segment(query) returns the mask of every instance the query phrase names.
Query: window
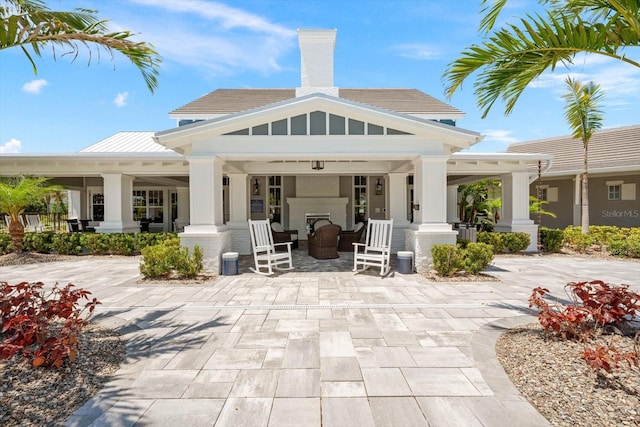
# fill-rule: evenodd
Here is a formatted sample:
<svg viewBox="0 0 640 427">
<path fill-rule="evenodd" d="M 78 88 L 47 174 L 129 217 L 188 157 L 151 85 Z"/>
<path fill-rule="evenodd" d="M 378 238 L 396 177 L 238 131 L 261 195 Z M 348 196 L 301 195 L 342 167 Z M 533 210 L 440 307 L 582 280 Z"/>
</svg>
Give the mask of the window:
<svg viewBox="0 0 640 427">
<path fill-rule="evenodd" d="M 104 195 L 101 193 L 94 193 L 92 196 L 92 203 L 91 207 L 92 213 L 92 221 L 104 221 Z"/>
<path fill-rule="evenodd" d="M 133 190 L 133 220 L 138 221 L 144 218 L 149 218 L 155 223 L 164 223 L 164 217 L 163 213 L 164 203 L 164 191 L 160 190 Z"/>
<path fill-rule="evenodd" d="M 540 191 L 540 200 L 543 201 L 548 201 L 548 188 L 541 188 Z"/>
<path fill-rule="evenodd" d="M 621 186 L 620 184 L 616 184 L 614 185 L 608 185 L 608 200 L 620 200 L 621 198 Z"/>
<path fill-rule="evenodd" d="M 354 176 L 354 196 L 353 200 L 354 210 L 354 224 L 357 224 L 359 222 L 365 222 L 367 215 L 367 176 Z"/>
<path fill-rule="evenodd" d="M 269 218 L 271 222 L 275 222 L 282 223 L 281 213 L 282 211 L 282 176 L 269 176 L 268 180 L 269 184 L 269 189 L 268 187 L 269 195 Z"/>
</svg>

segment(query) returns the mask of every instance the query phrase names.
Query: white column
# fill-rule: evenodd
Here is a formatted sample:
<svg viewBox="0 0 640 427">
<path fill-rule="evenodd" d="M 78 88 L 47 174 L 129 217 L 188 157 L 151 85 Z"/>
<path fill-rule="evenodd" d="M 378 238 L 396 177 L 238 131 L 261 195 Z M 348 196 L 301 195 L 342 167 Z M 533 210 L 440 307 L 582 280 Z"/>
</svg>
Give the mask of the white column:
<svg viewBox="0 0 640 427">
<path fill-rule="evenodd" d="M 447 223 L 447 178 L 446 171 L 448 156 L 420 156 L 413 160 L 415 173 L 414 176 L 414 203 L 419 205 L 419 209 L 414 210 L 414 225 L 420 231 L 451 231 L 451 225 Z"/>
<path fill-rule="evenodd" d="M 502 232 L 524 232 L 530 234 L 530 244 L 526 251 L 531 252 L 537 251 L 537 225 L 530 219 L 529 208 L 529 190 L 530 186 L 529 181 L 530 176 L 528 172 L 514 172 L 510 174 L 502 176 L 502 215 L 499 223 L 495 225 L 495 231 Z"/>
<path fill-rule="evenodd" d="M 458 201 L 458 185 L 451 185 L 447 187 L 447 223 L 453 223 L 460 222 L 459 216 Z"/>
<path fill-rule="evenodd" d="M 79 218 L 77 219 L 86 218 L 81 213 L 81 195 L 80 191 L 74 190 L 67 190 L 68 206 L 68 218 Z"/>
<path fill-rule="evenodd" d="M 229 225 L 240 225 L 243 227 L 247 227 L 247 205 L 248 207 L 247 198 L 248 200 L 247 191 L 247 174 L 228 174 L 229 182 L 229 200 L 230 216 Z"/>
<path fill-rule="evenodd" d="M 190 182 L 189 193 L 190 215 L 190 225 L 185 228 L 185 233 L 214 233 L 224 229 L 223 202 L 222 173 L 223 161 L 215 157 L 207 157 L 205 158 L 189 158 L 189 165 Z"/>
<path fill-rule="evenodd" d="M 190 219 L 189 187 L 176 187 L 177 197 L 177 215 L 176 222 L 183 224 L 188 224 Z"/>
<path fill-rule="evenodd" d="M 407 225 L 410 223 L 407 219 L 407 198 L 406 181 L 408 174 L 406 173 L 388 173 L 388 180 L 389 206 L 389 218 L 394 219 L 394 227 Z"/>
<path fill-rule="evenodd" d="M 139 231 L 139 226 L 137 222 L 133 221 L 132 201 L 133 193 L 133 177 L 117 173 L 111 174 L 102 174 L 103 181 L 104 201 L 104 219 L 96 229 L 99 232 L 105 233 L 112 232 L 121 232 L 123 233 Z"/>
</svg>

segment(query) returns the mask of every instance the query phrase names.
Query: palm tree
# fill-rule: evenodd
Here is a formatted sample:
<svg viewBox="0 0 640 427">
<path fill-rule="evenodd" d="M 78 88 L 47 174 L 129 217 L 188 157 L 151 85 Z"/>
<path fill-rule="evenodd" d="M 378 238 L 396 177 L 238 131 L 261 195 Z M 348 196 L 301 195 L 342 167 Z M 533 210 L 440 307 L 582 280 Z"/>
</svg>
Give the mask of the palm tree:
<svg viewBox="0 0 640 427">
<path fill-rule="evenodd" d="M 32 55 L 41 56 L 41 49 L 46 45 L 51 45 L 55 56 L 57 47 L 65 48 L 63 55 L 71 54 L 75 60 L 82 46 L 88 50 L 91 58 L 95 50 L 100 59 L 101 47 L 113 56 L 114 51 L 122 53 L 139 69 L 150 91 L 153 92 L 158 85 L 157 78 L 161 58 L 151 44 L 130 40 L 136 35 L 128 31 L 113 31 L 107 25 L 108 21 L 99 19 L 96 11 L 87 9 L 76 9 L 70 12 L 51 11 L 42 0 L 4 0 L 4 4 L 0 5 L 0 14 L 2 21 L 0 28 L 0 50 L 15 47 L 20 47 L 31 63 L 35 74 L 37 74 L 37 68 Z M 27 48 L 32 49 L 32 54 Z"/>
<path fill-rule="evenodd" d="M 592 82 L 584 84 L 569 77 L 565 81 L 569 91 L 561 97 L 566 101 L 565 110 L 565 117 L 572 131 L 573 138 L 580 139 L 583 145 L 583 163 L 581 179 L 581 222 L 582 234 L 588 234 L 589 230 L 588 175 L 588 145 L 594 131 L 602 127 L 603 118 L 603 114 L 599 107 L 603 96 L 599 85 Z"/>
<path fill-rule="evenodd" d="M 20 221 L 20 217 L 24 212 L 25 208 L 34 202 L 40 201 L 45 197 L 61 189 L 57 186 L 46 185 L 48 178 L 37 178 L 23 177 L 18 179 L 11 179 L 0 182 L 0 212 L 9 215 L 10 219 L 9 226 L 9 230 L 12 240 L 14 252 L 20 254 L 22 251 L 24 240 L 24 226 Z"/>
<path fill-rule="evenodd" d="M 507 0 L 488 1 L 482 0 L 484 16 L 479 29 L 486 36 L 479 45 L 474 44 L 461 53 L 461 57 L 450 63 L 443 76 L 446 81 L 445 93 L 450 98 L 471 74 L 480 72 L 474 85 L 477 102 L 484 118 L 497 100 L 505 101 L 505 114 L 509 114 L 526 87 L 546 70 L 554 70 L 558 64 L 571 64 L 576 54 L 583 52 L 601 55 L 618 60 L 636 67 L 640 67 L 640 58 L 632 59 L 626 55 L 625 48 L 640 46 L 640 0 L 540 0 L 549 7 L 543 15 L 535 13 L 519 20 L 519 25 L 508 24 L 498 30 L 492 30 L 497 18 Z"/>
</svg>

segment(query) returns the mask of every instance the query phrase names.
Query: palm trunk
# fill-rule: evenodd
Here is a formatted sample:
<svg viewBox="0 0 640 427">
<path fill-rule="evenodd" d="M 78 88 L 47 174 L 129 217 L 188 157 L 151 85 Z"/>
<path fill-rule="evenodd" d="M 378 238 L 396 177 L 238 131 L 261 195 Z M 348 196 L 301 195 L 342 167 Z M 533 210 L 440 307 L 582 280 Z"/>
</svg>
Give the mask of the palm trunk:
<svg viewBox="0 0 640 427">
<path fill-rule="evenodd" d="M 581 230 L 582 234 L 589 234 L 589 204 L 588 197 L 589 199 L 588 190 L 588 162 L 587 158 L 588 154 L 588 143 L 585 141 L 583 141 L 584 150 L 583 151 L 583 166 L 581 184 L 581 196 L 582 200 L 581 209 Z"/>
<path fill-rule="evenodd" d="M 18 254 L 22 253 L 24 238 L 25 234 L 24 227 L 18 220 L 11 219 L 9 226 L 9 231 L 12 241 L 13 247 L 13 251 Z"/>
</svg>

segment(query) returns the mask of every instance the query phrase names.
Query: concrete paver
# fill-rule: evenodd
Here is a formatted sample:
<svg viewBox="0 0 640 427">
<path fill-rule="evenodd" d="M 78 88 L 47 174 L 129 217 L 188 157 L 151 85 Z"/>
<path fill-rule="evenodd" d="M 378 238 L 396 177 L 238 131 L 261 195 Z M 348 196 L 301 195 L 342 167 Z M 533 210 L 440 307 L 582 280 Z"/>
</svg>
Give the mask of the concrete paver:
<svg viewBox="0 0 640 427">
<path fill-rule="evenodd" d="M 23 280 L 68 283 L 90 290 L 101 302 L 93 319 L 120 332 L 127 344 L 127 358 L 113 379 L 96 395 L 66 421 L 66 425 L 130 426 L 134 425 L 299 426 L 463 425 L 504 426 L 508 425 L 539 426 L 548 424 L 511 385 L 494 354 L 495 340 L 502 329 L 531 321 L 526 300 L 535 286 L 549 287 L 554 295 L 564 296 L 563 286 L 569 281 L 601 279 L 611 283 L 626 283 L 639 292 L 640 262 L 553 256 L 497 257 L 489 272 L 501 281 L 473 283 L 431 282 L 416 274 L 379 277 L 374 273 L 350 274 L 349 253 L 328 262 L 304 261 L 299 253 L 300 269 L 266 278 L 248 272 L 193 286 L 140 282 L 137 257 L 80 257 L 76 260 L 34 265 L 0 267 L 0 280 L 16 283 Z"/>
</svg>

